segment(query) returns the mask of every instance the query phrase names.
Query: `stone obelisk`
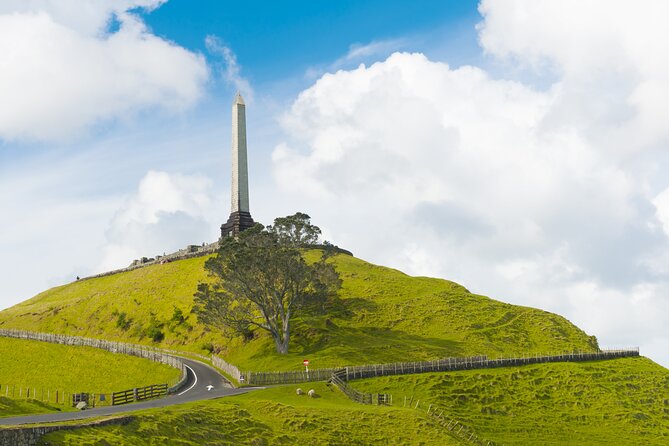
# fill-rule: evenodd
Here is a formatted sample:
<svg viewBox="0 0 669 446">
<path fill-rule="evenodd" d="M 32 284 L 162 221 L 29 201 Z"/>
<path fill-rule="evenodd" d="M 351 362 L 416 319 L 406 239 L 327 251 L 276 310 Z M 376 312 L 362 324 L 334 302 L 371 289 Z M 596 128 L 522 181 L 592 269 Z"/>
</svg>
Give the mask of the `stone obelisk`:
<svg viewBox="0 0 669 446">
<path fill-rule="evenodd" d="M 232 166 L 231 205 L 231 213 L 227 222 L 221 226 L 221 238 L 238 235 L 242 231 L 251 227 L 255 224 L 250 213 L 249 202 L 248 172 L 245 104 L 241 95 L 237 93 L 232 106 Z"/>
</svg>

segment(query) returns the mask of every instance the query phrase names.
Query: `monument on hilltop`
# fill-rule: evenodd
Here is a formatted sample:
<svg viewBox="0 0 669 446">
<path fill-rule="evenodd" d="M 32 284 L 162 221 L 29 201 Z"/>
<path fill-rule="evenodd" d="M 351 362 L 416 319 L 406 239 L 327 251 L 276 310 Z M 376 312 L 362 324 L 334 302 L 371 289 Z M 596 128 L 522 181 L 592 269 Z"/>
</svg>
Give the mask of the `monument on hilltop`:
<svg viewBox="0 0 669 446">
<path fill-rule="evenodd" d="M 237 92 L 232 107 L 232 160 L 231 211 L 228 221 L 221 226 L 221 238 L 236 236 L 241 232 L 251 227 L 255 224 L 251 216 L 249 206 L 248 168 L 247 161 L 247 149 L 245 104 L 241 95 Z"/>
</svg>

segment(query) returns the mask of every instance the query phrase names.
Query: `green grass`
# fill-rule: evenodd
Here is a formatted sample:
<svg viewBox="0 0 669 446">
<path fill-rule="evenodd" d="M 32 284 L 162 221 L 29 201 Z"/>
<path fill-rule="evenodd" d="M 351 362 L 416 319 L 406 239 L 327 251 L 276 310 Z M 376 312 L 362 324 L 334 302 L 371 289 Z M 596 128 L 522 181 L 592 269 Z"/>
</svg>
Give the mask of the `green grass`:
<svg viewBox="0 0 669 446">
<path fill-rule="evenodd" d="M 100 394 L 153 384 L 170 382 L 178 377 L 180 372 L 172 367 L 129 355 L 115 354 L 103 350 L 86 347 L 77 347 L 18 339 L 0 338 L 0 396 L 8 396 L 18 399 L 20 394 L 25 398 L 27 388 L 31 388 L 31 398 L 37 390 L 37 399 L 55 402 L 55 390 L 59 391 L 61 402 L 63 392 L 69 394 L 83 392 Z M 16 406 L 0 404 L 0 416 L 16 415 L 18 410 L 22 413 L 37 413 L 49 410 L 49 406 L 21 405 Z"/>
<path fill-rule="evenodd" d="M 506 445 L 669 445 L 669 371 L 645 358 L 627 358 L 618 360 L 581 363 L 557 363 L 498 369 L 464 371 L 460 372 L 411 375 L 354 381 L 353 387 L 363 391 L 393 394 L 395 405 L 403 406 L 405 396 L 412 399 L 424 411 L 431 404 L 474 429 L 479 436 Z"/>
<path fill-rule="evenodd" d="M 205 337 L 201 326 L 195 332 L 191 325 L 192 316 L 183 324 L 169 323 L 175 307 L 181 309 L 187 316 L 190 312 L 196 285 L 207 277 L 203 268 L 204 257 L 142 268 L 124 273 L 88 280 L 83 280 L 50 289 L 18 305 L 0 312 L 0 328 L 18 328 L 30 330 L 145 343 L 152 343 L 146 334 L 152 325 L 164 323 L 161 329 L 165 335 L 164 345 L 170 345 L 200 351 L 199 337 Z M 124 313 L 127 326 L 119 326 L 120 315 Z"/>
<path fill-rule="evenodd" d="M 464 287 L 446 280 L 409 276 L 397 270 L 374 265 L 350 256 L 338 255 L 332 259 L 343 280 L 339 305 L 327 316 L 295 318 L 289 355 L 278 355 L 268 335 L 261 332 L 250 342 L 203 327 L 191 313 L 197 283 L 208 279 L 202 265 L 207 258 L 197 258 L 148 267 L 106 277 L 76 282 L 48 290 L 29 300 L 0 313 L 0 328 L 17 328 L 153 344 L 147 334 L 150 327 L 157 327 L 165 334 L 161 346 L 203 353 L 203 346 L 211 342 L 225 359 L 245 370 L 281 370 L 302 369 L 302 359 L 309 358 L 313 368 L 358 364 L 430 359 L 477 354 L 506 355 L 533 352 L 559 352 L 576 349 L 593 350 L 597 342 L 564 318 L 541 310 L 507 304 L 468 292 Z M 188 317 L 182 324 L 170 321 L 176 307 Z"/>
<path fill-rule="evenodd" d="M 89 428 L 50 434 L 42 439 L 43 444 L 74 445 L 163 445 L 230 445 L 237 444 L 260 445 L 356 445 L 385 444 L 453 446 L 462 444 L 420 413 L 399 408 L 357 405 L 335 390 L 319 382 L 303 389 L 315 388 L 319 398 L 295 395 L 296 386 L 284 386 L 218 400 L 187 404 L 165 409 L 140 412 L 129 425 Z"/>
<path fill-rule="evenodd" d="M 33 400 L 18 400 L 10 398 L 5 398 L 4 396 L 0 396 L 0 417 L 9 417 L 30 414 L 50 413 L 50 412 L 66 410 L 71 410 L 69 407 L 52 403 L 45 403 Z"/>
</svg>

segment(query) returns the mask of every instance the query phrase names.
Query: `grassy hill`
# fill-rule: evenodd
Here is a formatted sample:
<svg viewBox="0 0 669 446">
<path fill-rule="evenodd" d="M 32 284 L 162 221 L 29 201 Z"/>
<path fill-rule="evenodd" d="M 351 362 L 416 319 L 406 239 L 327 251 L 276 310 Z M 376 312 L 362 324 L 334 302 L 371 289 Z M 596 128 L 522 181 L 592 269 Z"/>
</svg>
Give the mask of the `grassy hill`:
<svg viewBox="0 0 669 446">
<path fill-rule="evenodd" d="M 369 392 L 392 393 L 396 405 L 389 407 L 357 405 L 321 383 L 304 384 L 303 388 L 315 388 L 321 398 L 312 399 L 295 395 L 296 386 L 283 386 L 234 397 L 139 413 L 127 426 L 111 426 L 50 434 L 42 440 L 50 444 L 146 444 L 146 439 L 166 444 L 389 444 L 453 445 L 462 444 L 423 412 L 431 404 L 467 425 L 481 436 L 506 445 L 661 445 L 669 441 L 669 371 L 642 357 L 587 363 L 553 363 L 510 368 L 387 377 L 353 382 L 353 386 Z M 203 327 L 190 312 L 197 283 L 208 279 L 203 268 L 205 257 L 153 266 L 111 276 L 72 283 L 46 291 L 25 302 L 0 313 L 0 327 L 52 332 L 152 344 L 189 351 L 205 352 L 204 347 L 212 348 L 243 369 L 300 369 L 302 359 L 309 358 L 312 367 L 429 359 L 458 355 L 486 354 L 490 356 L 597 349 L 596 341 L 562 317 L 541 310 L 511 305 L 471 293 L 462 286 L 445 280 L 415 277 L 341 254 L 332 259 L 344 282 L 339 301 L 329 315 L 301 317 L 295 320 L 290 354 L 276 355 L 272 341 L 262 332 L 249 341 Z M 420 402 L 419 409 L 403 407 L 404 396 Z"/>
<path fill-rule="evenodd" d="M 212 347 L 228 360 L 243 369 L 300 370 L 303 357 L 309 357 L 314 368 L 380 362 L 435 359 L 440 357 L 485 354 L 493 356 L 532 352 L 561 352 L 567 350 L 594 350 L 597 342 L 560 316 L 536 309 L 511 305 L 471 293 L 461 286 L 446 280 L 409 276 L 399 271 L 371 264 L 351 256 L 340 254 L 332 259 L 343 280 L 338 307 L 326 316 L 303 317 L 295 319 L 290 354 L 278 356 L 268 336 L 261 332 L 250 342 L 202 326 L 190 312 L 198 282 L 208 280 L 203 265 L 206 258 L 197 258 L 143 268 L 110 276 L 80 281 L 48 290 L 25 302 L 0 312 L 0 328 L 16 328 L 154 344 L 172 348 L 201 352 Z M 156 330 L 165 338 L 154 343 Z M 186 316 L 185 320 L 179 317 L 179 312 Z"/>
<path fill-rule="evenodd" d="M 369 392 L 387 392 L 393 394 L 397 405 L 403 405 L 405 396 L 418 403 L 424 412 L 431 403 L 452 417 L 465 422 L 480 435 L 506 445 L 669 445 L 669 371 L 645 358 L 626 358 L 617 360 L 582 363 L 556 363 L 509 368 L 388 377 L 352 382 L 353 387 Z"/>
</svg>

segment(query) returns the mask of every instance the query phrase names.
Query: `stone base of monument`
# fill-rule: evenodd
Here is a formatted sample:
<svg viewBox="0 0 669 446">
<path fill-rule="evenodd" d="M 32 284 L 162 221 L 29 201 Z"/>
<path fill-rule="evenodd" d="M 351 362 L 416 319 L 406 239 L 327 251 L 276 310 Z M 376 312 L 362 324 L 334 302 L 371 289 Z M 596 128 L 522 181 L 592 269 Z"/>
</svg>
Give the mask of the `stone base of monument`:
<svg viewBox="0 0 669 446">
<path fill-rule="evenodd" d="M 255 225 L 255 223 L 249 212 L 241 211 L 230 213 L 228 221 L 221 226 L 221 238 L 233 237 L 238 235 L 240 232 L 250 228 Z"/>
</svg>

